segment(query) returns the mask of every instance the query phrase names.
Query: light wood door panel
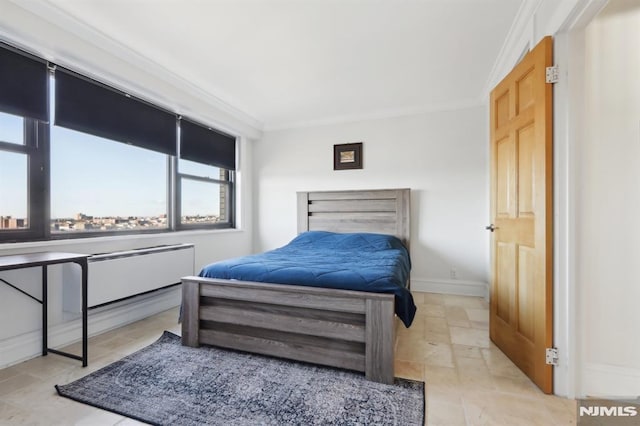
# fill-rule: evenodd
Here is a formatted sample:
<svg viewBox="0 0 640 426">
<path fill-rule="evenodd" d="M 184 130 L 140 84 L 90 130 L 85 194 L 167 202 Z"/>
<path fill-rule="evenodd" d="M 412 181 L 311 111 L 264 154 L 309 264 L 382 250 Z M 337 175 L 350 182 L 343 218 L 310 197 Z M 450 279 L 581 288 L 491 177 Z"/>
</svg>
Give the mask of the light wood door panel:
<svg viewBox="0 0 640 426">
<path fill-rule="evenodd" d="M 492 262 L 490 335 L 493 342 L 546 393 L 552 393 L 552 367 L 545 363 L 545 349 L 552 346 L 552 94 L 552 86 L 545 82 L 545 69 L 552 64 L 552 38 L 547 36 L 534 48 L 491 93 L 491 215 L 495 230 L 492 235 Z"/>
</svg>

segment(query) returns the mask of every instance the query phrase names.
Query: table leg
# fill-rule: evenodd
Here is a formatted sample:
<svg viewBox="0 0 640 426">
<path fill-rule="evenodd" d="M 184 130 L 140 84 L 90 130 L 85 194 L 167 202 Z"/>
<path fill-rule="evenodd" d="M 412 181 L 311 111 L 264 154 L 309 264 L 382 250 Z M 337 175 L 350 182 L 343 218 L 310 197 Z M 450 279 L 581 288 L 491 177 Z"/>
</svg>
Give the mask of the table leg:
<svg viewBox="0 0 640 426">
<path fill-rule="evenodd" d="M 86 259 L 80 263 L 82 274 L 82 364 L 85 368 L 88 364 L 88 294 L 87 296 L 88 288 L 88 263 Z"/>
<path fill-rule="evenodd" d="M 47 265 L 43 265 L 42 268 L 42 355 L 45 356 L 48 354 L 48 292 L 48 270 Z"/>
</svg>

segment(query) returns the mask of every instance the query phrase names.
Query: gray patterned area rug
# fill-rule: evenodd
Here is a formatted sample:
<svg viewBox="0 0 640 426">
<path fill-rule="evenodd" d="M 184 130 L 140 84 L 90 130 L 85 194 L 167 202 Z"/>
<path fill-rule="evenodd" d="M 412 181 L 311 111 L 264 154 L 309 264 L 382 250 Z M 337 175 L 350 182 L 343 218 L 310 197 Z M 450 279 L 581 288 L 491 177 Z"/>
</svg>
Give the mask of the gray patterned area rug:
<svg viewBox="0 0 640 426">
<path fill-rule="evenodd" d="M 288 361 L 280 359 L 210 347 L 192 348 L 182 346 L 179 336 L 165 331 L 162 337 L 153 344 L 114 363 L 67 385 L 55 385 L 59 394 L 77 401 L 151 424 L 164 425 L 424 425 L 424 383 L 396 378 L 395 385 L 386 385 L 365 380 L 363 375 L 348 371 Z"/>
</svg>

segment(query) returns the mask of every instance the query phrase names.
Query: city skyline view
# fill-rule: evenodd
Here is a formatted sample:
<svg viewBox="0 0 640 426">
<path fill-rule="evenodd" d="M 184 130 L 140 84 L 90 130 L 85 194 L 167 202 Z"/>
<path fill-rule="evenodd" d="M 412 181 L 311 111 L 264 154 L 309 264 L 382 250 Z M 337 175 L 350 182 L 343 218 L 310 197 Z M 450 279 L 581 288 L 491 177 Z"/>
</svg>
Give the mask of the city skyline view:
<svg viewBox="0 0 640 426">
<path fill-rule="evenodd" d="M 73 218 L 80 213 L 95 217 L 149 218 L 167 215 L 168 157 L 164 154 L 51 125 L 51 154 L 51 220 Z M 27 158 L 25 154 L 0 150 L 0 217 L 27 218 Z M 203 217 L 219 215 L 220 205 L 219 186 L 191 180 L 182 179 L 182 216 L 198 216 Z M 0 141 L 23 145 L 23 119 L 0 112 Z M 203 176 L 216 175 L 220 169 L 179 159 L 180 172 Z"/>
<path fill-rule="evenodd" d="M 50 225 L 50 229 L 53 233 L 76 232 L 97 232 L 104 231 L 108 232 L 147 229 L 164 229 L 168 228 L 167 216 L 165 215 L 146 217 L 130 216 L 126 217 L 96 217 L 79 213 L 75 217 L 51 219 Z M 181 217 L 180 223 L 187 225 L 194 224 L 212 224 L 220 222 L 223 219 L 218 215 L 186 215 Z M 0 229 L 21 229 L 28 228 L 28 221 L 24 218 L 17 218 L 10 216 L 0 216 Z"/>
</svg>

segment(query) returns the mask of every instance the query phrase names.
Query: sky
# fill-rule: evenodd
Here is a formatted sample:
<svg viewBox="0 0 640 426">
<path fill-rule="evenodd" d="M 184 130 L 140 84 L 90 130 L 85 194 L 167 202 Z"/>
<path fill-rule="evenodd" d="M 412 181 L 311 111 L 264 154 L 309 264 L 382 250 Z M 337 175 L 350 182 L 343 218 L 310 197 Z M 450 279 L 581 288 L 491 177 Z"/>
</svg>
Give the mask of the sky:
<svg viewBox="0 0 640 426">
<path fill-rule="evenodd" d="M 25 155 L 0 151 L 0 215 L 10 215 L 16 217 L 25 217 L 27 203 L 26 190 L 27 164 Z M 23 119 L 6 114 L 0 113 L 0 141 L 9 142 L 19 144 L 23 144 Z"/>
<path fill-rule="evenodd" d="M 167 160 L 165 155 L 122 143 L 117 143 L 55 126 L 53 125 L 51 135 L 51 218 L 72 217 L 78 212 L 93 216 L 155 216 L 166 213 L 167 175 Z"/>
<path fill-rule="evenodd" d="M 51 218 L 74 217 L 78 212 L 93 216 L 155 216 L 167 213 L 167 156 L 162 154 L 122 143 L 118 143 L 56 126 L 51 126 Z M 26 155 L 0 151 L 0 216 L 26 217 L 27 198 L 26 193 Z M 217 213 L 219 206 L 218 194 L 205 195 L 208 188 L 206 184 L 188 181 L 183 191 L 183 214 L 188 215 Z M 22 135 L 22 120 L 0 112 L 0 141 L 21 143 Z M 202 166 L 181 160 L 180 167 L 183 172 L 189 170 L 200 175 L 214 175 L 210 167 Z"/>
</svg>

